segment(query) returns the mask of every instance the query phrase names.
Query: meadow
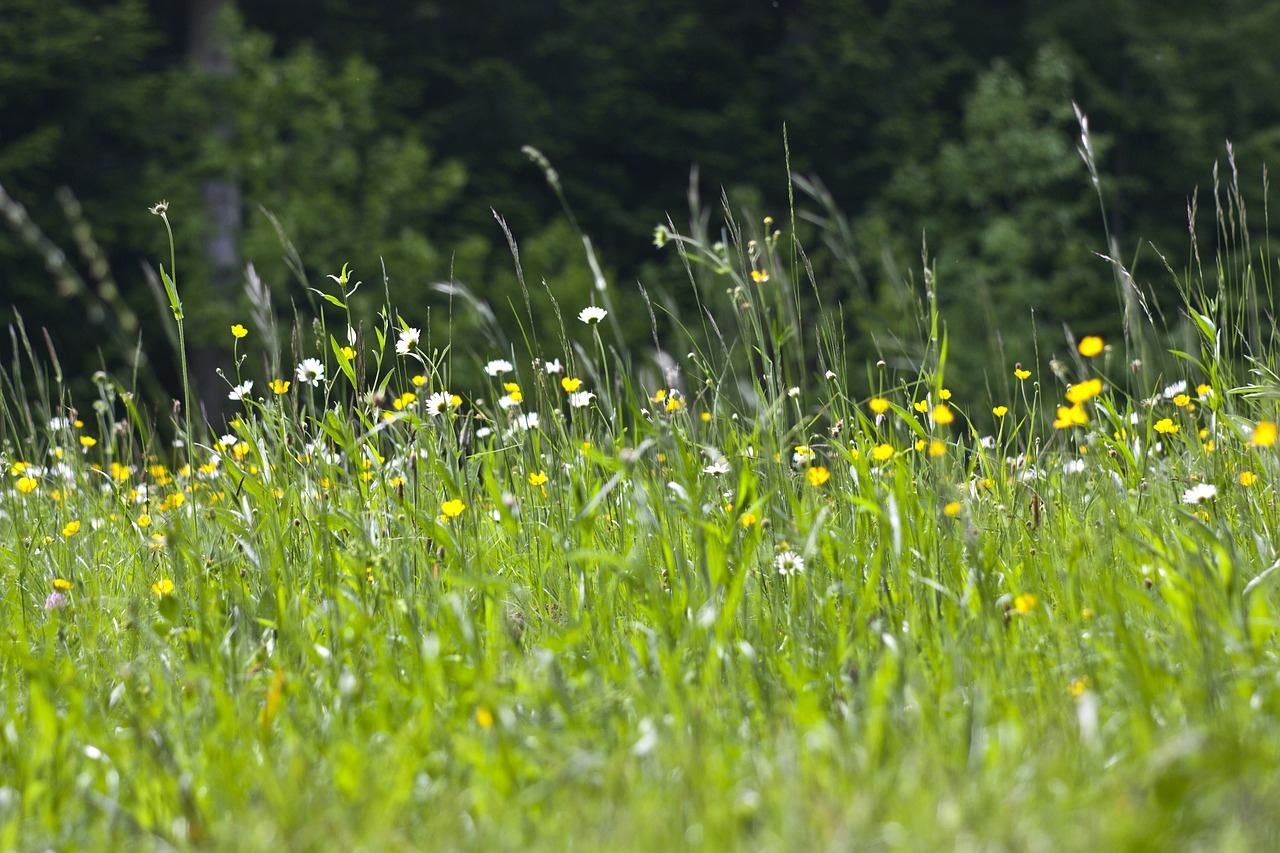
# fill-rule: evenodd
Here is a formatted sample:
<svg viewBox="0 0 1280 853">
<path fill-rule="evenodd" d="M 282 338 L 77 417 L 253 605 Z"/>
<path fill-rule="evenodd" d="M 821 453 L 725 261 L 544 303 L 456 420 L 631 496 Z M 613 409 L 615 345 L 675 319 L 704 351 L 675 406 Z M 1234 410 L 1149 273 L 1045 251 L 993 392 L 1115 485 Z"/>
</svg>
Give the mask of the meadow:
<svg viewBox="0 0 1280 853">
<path fill-rule="evenodd" d="M 669 318 L 685 337 L 655 354 L 617 345 L 608 284 L 584 304 L 558 306 L 560 338 L 495 352 L 461 341 L 432 342 L 425 315 L 387 295 L 377 315 L 354 315 L 347 269 L 325 284 L 326 316 L 282 336 L 265 296 L 225 334 L 236 355 L 224 370 L 237 415 L 224 429 L 198 423 L 189 390 L 173 412 L 146 412 L 127 377 L 95 376 L 96 400 L 69 400 L 56 363 L 17 329 L 0 396 L 0 573 L 0 849 L 411 850 L 426 849 L 1259 850 L 1280 844 L 1280 668 L 1277 655 L 1276 381 L 1265 327 L 1269 274 L 1243 252 L 1180 275 L 1190 348 L 1154 363 L 1157 331 L 1122 291 L 1126 339 L 1062 332 L 984 379 L 949 391 L 946 324 L 922 302 L 922 359 L 913 368 L 846 363 L 840 326 L 813 305 L 820 297 L 789 224 L 763 220 L 756 240 L 731 226 L 714 242 L 661 226 L 654 238 L 712 282 L 701 317 Z M 162 273 L 180 339 L 184 325 L 177 257 Z M 488 310 L 456 290 L 451 310 Z M 855 394 L 848 371 L 865 373 L 872 392 Z M 460 364 L 483 381 L 455 388 Z"/>
</svg>

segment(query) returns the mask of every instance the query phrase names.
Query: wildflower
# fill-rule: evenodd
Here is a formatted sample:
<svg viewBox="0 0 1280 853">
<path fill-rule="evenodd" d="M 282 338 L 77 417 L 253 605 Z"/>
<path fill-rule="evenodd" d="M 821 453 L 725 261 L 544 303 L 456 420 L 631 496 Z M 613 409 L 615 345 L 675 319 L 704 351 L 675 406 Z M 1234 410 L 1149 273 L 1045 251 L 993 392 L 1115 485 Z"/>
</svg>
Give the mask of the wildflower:
<svg viewBox="0 0 1280 853">
<path fill-rule="evenodd" d="M 931 417 L 935 422 L 944 425 L 951 424 L 955 419 L 954 413 L 944 404 L 939 403 L 932 411 Z"/>
<path fill-rule="evenodd" d="M 493 713 L 486 707 L 481 706 L 476 709 L 474 717 L 477 725 L 483 729 L 488 729 L 492 727 L 495 721 Z"/>
<path fill-rule="evenodd" d="M 944 443 L 935 439 L 930 442 L 928 448 L 928 453 L 930 457 L 937 457 L 945 454 L 946 450 L 946 447 Z"/>
<path fill-rule="evenodd" d="M 1057 417 L 1053 424 L 1054 428 L 1061 429 L 1068 428 L 1075 425 L 1085 425 L 1088 421 L 1088 415 L 1078 403 L 1069 408 L 1061 406 L 1057 407 Z"/>
<path fill-rule="evenodd" d="M 561 386 L 565 392 L 570 393 L 577 392 L 582 384 L 582 380 L 579 378 L 566 376 L 562 378 L 560 382 Z"/>
<path fill-rule="evenodd" d="M 399 354 L 407 354 L 418 345 L 421 333 L 419 329 L 410 327 L 402 329 L 399 333 L 395 351 Z"/>
<path fill-rule="evenodd" d="M 1086 690 L 1088 685 L 1088 680 L 1083 678 L 1078 678 L 1069 683 L 1067 690 L 1069 694 L 1079 700 Z"/>
<path fill-rule="evenodd" d="M 1008 410 L 1007 406 L 1000 405 L 993 407 L 992 412 L 995 417 L 999 418 L 1003 418 L 1007 414 Z"/>
<path fill-rule="evenodd" d="M 913 407 L 918 413 L 923 413 L 929 410 L 929 403 L 927 399 L 912 403 Z"/>
<path fill-rule="evenodd" d="M 354 360 L 356 356 L 356 352 L 351 346 L 343 346 L 341 349 L 342 356 L 349 361 Z"/>
<path fill-rule="evenodd" d="M 1238 479 L 1241 486 L 1248 487 L 1256 483 L 1258 477 L 1252 472 L 1247 470 L 1240 472 Z"/>
<path fill-rule="evenodd" d="M 323 382 L 325 370 L 323 363 L 314 358 L 306 358 L 297 366 L 296 373 L 296 377 L 300 383 L 314 386 Z"/>
<path fill-rule="evenodd" d="M 717 476 L 730 473 L 731 467 L 726 457 L 720 456 L 711 463 L 702 469 L 704 473 Z"/>
<path fill-rule="evenodd" d="M 794 386 L 789 388 L 787 392 L 788 397 L 795 398 L 799 396 L 800 392 L 800 388 L 798 386 Z"/>
<path fill-rule="evenodd" d="M 711 413 L 705 411 L 699 414 L 700 420 L 705 423 L 711 422 L 712 417 Z"/>
<path fill-rule="evenodd" d="M 522 395 L 518 391 L 512 394 L 506 395 L 498 399 L 498 404 L 501 409 L 506 410 L 519 405 L 522 399 Z"/>
<path fill-rule="evenodd" d="M 247 336 L 248 332 L 244 326 L 240 324 L 235 324 L 231 326 L 231 332 L 236 339 L 241 339 Z"/>
<path fill-rule="evenodd" d="M 880 444 L 872 449 L 871 454 L 873 460 L 880 462 L 887 461 L 895 454 L 895 450 L 893 446 L 889 444 Z"/>
<path fill-rule="evenodd" d="M 1213 391 L 1212 386 L 1208 384 L 1200 384 L 1195 389 L 1199 398 L 1203 400 L 1213 395 Z"/>
<path fill-rule="evenodd" d="M 1179 380 L 1162 389 L 1161 396 L 1167 399 L 1172 399 L 1184 393 L 1187 387 L 1187 382 L 1184 380 Z"/>
<path fill-rule="evenodd" d="M 593 324 L 598 323 L 607 315 L 607 311 L 596 306 L 589 306 L 581 311 L 578 315 L 579 320 L 586 324 Z"/>
<path fill-rule="evenodd" d="M 441 508 L 443 515 L 448 518 L 454 518 L 460 516 L 466 507 L 465 503 L 459 499 L 452 499 L 442 503 Z"/>
<path fill-rule="evenodd" d="M 513 370 L 513 365 L 508 361 L 501 359 L 496 359 L 488 362 L 483 369 L 487 376 L 495 377 Z"/>
<path fill-rule="evenodd" d="M 78 520 L 72 520 L 65 525 L 62 531 L 63 537 L 70 537 L 75 535 L 81 528 L 81 522 Z M 57 582 L 55 580 L 55 587 Z"/>
<path fill-rule="evenodd" d="M 1179 430 L 1179 426 L 1173 422 L 1170 418 L 1162 418 L 1154 424 L 1154 429 L 1161 434 L 1176 434 Z"/>
<path fill-rule="evenodd" d="M 1065 396 L 1068 401 L 1074 404 L 1078 404 L 1084 402 L 1102 392 L 1102 381 L 1097 377 L 1074 385 L 1069 388 Z"/>
<path fill-rule="evenodd" d="M 1273 445 L 1277 438 L 1277 426 L 1274 422 L 1268 421 L 1261 421 L 1256 426 L 1251 439 L 1251 445 L 1257 447 L 1269 447 Z"/>
<path fill-rule="evenodd" d="M 1024 593 L 1017 596 L 1014 601 L 1014 610 L 1021 615 L 1025 615 L 1031 611 L 1039 601 L 1034 594 L 1028 593 Z"/>
<path fill-rule="evenodd" d="M 1081 355 L 1090 358 L 1095 357 L 1103 351 L 1104 345 L 1102 338 L 1095 336 L 1085 336 L 1079 343 L 1078 350 Z"/>
<path fill-rule="evenodd" d="M 952 393 L 948 388 L 942 388 L 939 393 L 939 398 L 944 401 L 951 399 Z"/>
<path fill-rule="evenodd" d="M 137 525 L 142 528 L 145 528 L 150 526 L 152 522 L 151 516 L 147 513 L 142 513 L 136 520 Z"/>
<path fill-rule="evenodd" d="M 158 597 L 163 597 L 173 592 L 175 588 L 174 582 L 168 578 L 162 578 L 151 586 L 152 593 Z"/>
<path fill-rule="evenodd" d="M 805 562 L 802 556 L 790 550 L 786 550 L 779 554 L 774 561 L 774 566 L 779 574 L 785 576 L 798 574 L 803 572 L 805 568 Z"/>
<path fill-rule="evenodd" d="M 420 387 L 427 383 L 427 376 L 419 374 L 412 377 L 411 382 L 416 387 Z"/>
<path fill-rule="evenodd" d="M 797 465 L 802 465 L 806 464 L 814 458 L 814 451 L 808 446 L 802 445 L 795 447 L 795 451 L 792 458 L 793 464 Z"/>
<path fill-rule="evenodd" d="M 539 428 L 540 422 L 538 413 L 534 412 L 532 413 L 518 415 L 513 422 L 515 427 L 519 431 L 526 431 Z"/>
<path fill-rule="evenodd" d="M 563 372 L 565 369 L 558 358 L 545 363 L 545 370 L 548 375 L 556 375 Z"/>
<path fill-rule="evenodd" d="M 431 395 L 424 403 L 424 408 L 427 414 L 432 417 L 438 416 L 444 409 L 457 406 L 461 404 L 461 397 L 442 391 Z"/>
<path fill-rule="evenodd" d="M 954 518 L 961 512 L 962 506 L 958 501 L 953 501 L 948 503 L 944 506 L 942 511 L 945 516 Z"/>
<path fill-rule="evenodd" d="M 669 413 L 676 412 L 683 406 L 683 402 L 677 394 L 674 393 L 670 396 L 669 396 L 664 407 L 665 411 Z"/>
<path fill-rule="evenodd" d="M 1190 396 L 1184 393 L 1176 395 L 1173 399 L 1174 404 L 1179 407 L 1186 407 L 1191 401 Z"/>
<path fill-rule="evenodd" d="M 234 386 L 227 396 L 231 401 L 240 401 L 250 394 L 253 384 L 253 380 L 248 380 L 241 384 Z"/>
<path fill-rule="evenodd" d="M 811 485 L 815 487 L 820 487 L 830 479 L 830 471 L 821 465 L 810 467 L 806 472 L 806 478 Z"/>
<path fill-rule="evenodd" d="M 749 528 L 757 523 L 758 517 L 753 513 L 747 512 L 749 513 L 744 513 L 740 520 L 741 525 L 745 528 Z"/>
<path fill-rule="evenodd" d="M 65 592 L 70 590 L 73 586 L 72 582 L 61 577 L 53 578 L 51 585 L 56 590 Z"/>
<path fill-rule="evenodd" d="M 531 473 L 528 478 L 529 484 L 535 486 L 542 486 L 548 481 L 548 477 L 545 472 Z"/>
<path fill-rule="evenodd" d="M 770 279 L 769 273 L 765 270 L 752 270 L 751 275 L 752 281 L 758 284 L 768 282 Z"/>
<path fill-rule="evenodd" d="M 417 397 L 415 393 L 411 391 L 407 391 L 393 400 L 393 407 L 398 411 L 402 410 L 410 406 L 416 401 Z"/>
<path fill-rule="evenodd" d="M 272 392 L 277 395 L 282 395 L 288 392 L 291 386 L 291 381 L 278 379 L 274 379 L 269 383 L 269 387 Z"/>
<path fill-rule="evenodd" d="M 28 476 L 23 476 L 17 481 L 16 486 L 20 493 L 27 494 L 35 490 L 38 484 L 37 480 Z"/>
<path fill-rule="evenodd" d="M 1208 483 L 1201 483 L 1185 491 L 1182 496 L 1182 503 L 1190 505 L 1199 504 L 1215 497 L 1217 492 L 1216 486 Z"/>
<path fill-rule="evenodd" d="M 1019 367 L 1015 369 L 1014 374 L 1017 379 L 1021 380 L 1025 380 L 1031 376 L 1031 371 L 1023 369 Z"/>
<path fill-rule="evenodd" d="M 889 401 L 883 398 L 875 397 L 868 402 L 868 406 L 872 412 L 878 415 L 886 412 L 890 407 Z"/>
</svg>

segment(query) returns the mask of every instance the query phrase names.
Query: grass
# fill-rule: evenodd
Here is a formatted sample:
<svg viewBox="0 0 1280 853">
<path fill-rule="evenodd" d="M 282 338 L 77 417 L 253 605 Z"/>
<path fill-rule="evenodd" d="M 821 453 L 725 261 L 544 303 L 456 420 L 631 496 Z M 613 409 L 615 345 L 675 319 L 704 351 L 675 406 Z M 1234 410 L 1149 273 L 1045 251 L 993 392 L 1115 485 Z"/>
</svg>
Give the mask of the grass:
<svg viewBox="0 0 1280 853">
<path fill-rule="evenodd" d="M 98 376 L 98 398 L 76 407 L 19 333 L 0 399 L 4 485 L 0 498 L 0 849 L 410 850 L 421 849 L 816 849 L 923 850 L 1272 849 L 1280 840 L 1280 669 L 1277 665 L 1277 529 L 1273 362 L 1258 347 L 1232 361 L 1221 352 L 1235 278 L 1181 280 L 1199 335 L 1161 386 L 1134 393 L 1127 345 L 1082 339 L 1046 373 L 988 377 L 997 399 L 946 392 L 947 337 L 937 316 L 921 316 L 924 368 L 910 375 L 871 366 L 872 396 L 851 392 L 836 327 L 820 312 L 805 319 L 804 253 L 770 222 L 754 241 L 731 220 L 720 240 L 659 229 L 685 261 L 706 312 L 688 327 L 661 312 L 682 348 L 650 361 L 613 340 L 609 319 L 565 309 L 559 342 L 520 353 L 432 347 L 388 299 L 379 317 L 351 317 L 347 270 L 325 296 L 335 314 L 294 334 L 298 351 L 283 359 L 259 288 L 252 327 L 235 329 L 236 362 L 225 367 L 240 413 L 225 431 L 149 419 L 120 380 Z M 451 378 L 465 361 L 485 383 L 460 393 Z M 245 389 L 240 353 L 259 355 L 266 369 Z M 164 282 L 181 320 L 172 258 Z"/>
</svg>

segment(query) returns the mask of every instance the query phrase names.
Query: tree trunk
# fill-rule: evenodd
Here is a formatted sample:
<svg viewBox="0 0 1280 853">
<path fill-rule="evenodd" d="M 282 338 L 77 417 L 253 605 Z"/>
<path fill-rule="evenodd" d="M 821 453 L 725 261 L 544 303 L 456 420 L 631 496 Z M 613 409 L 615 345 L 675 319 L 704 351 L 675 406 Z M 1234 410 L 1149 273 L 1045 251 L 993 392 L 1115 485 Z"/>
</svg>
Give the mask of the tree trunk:
<svg viewBox="0 0 1280 853">
<path fill-rule="evenodd" d="M 201 187 L 202 211 L 205 228 L 201 244 L 209 275 L 205 303 L 227 305 L 233 301 L 241 267 L 238 243 L 242 223 L 240 185 L 230 173 L 207 176 Z M 216 80 L 230 78 L 234 73 L 230 52 L 231 21 L 235 11 L 235 0 L 190 0 L 189 59 L 197 73 Z M 199 334 L 191 353 L 192 369 L 200 406 L 206 419 L 217 430 L 225 421 L 228 409 L 225 382 L 215 374 L 218 367 L 230 367 L 231 355 L 224 345 Z M 230 141 L 233 131 L 232 105 L 223 97 L 215 95 L 207 113 L 209 124 L 205 131 L 224 142 Z M 216 84 L 209 89 L 218 92 Z"/>
</svg>

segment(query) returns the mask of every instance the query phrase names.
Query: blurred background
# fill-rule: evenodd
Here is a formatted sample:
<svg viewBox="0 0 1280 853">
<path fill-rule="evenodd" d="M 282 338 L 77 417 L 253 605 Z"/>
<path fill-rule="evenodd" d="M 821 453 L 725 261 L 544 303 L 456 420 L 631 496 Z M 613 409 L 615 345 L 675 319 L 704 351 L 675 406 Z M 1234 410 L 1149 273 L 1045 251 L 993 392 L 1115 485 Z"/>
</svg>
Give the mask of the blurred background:
<svg viewBox="0 0 1280 853">
<path fill-rule="evenodd" d="M 295 357 L 317 353 L 287 331 L 322 310 L 313 288 L 336 291 L 329 277 L 348 263 L 363 284 L 352 305 L 367 319 L 387 300 L 411 323 L 508 357 L 490 323 L 431 285 L 457 281 L 487 303 L 512 339 L 559 340 L 551 294 L 570 318 L 589 301 L 594 279 L 581 238 L 588 236 L 611 292 L 620 337 L 641 348 L 655 338 L 637 283 L 673 311 L 697 311 L 689 278 L 674 251 L 655 247 L 654 227 L 669 221 L 682 231 L 701 218 L 714 236 L 732 213 L 745 238 L 790 225 L 788 156 L 799 232 L 814 270 L 814 310 L 837 312 L 851 364 L 883 357 L 909 370 L 928 261 L 952 340 L 951 373 L 974 386 L 1051 355 L 1069 328 L 1114 339 L 1122 326 L 1115 274 L 1101 255 L 1117 254 L 1153 302 L 1176 316 L 1178 275 L 1193 265 L 1187 213 L 1197 187 L 1201 242 L 1234 239 L 1214 225 L 1214 184 L 1231 184 L 1225 144 L 1229 138 L 1257 233 L 1265 232 L 1263 167 L 1280 146 L 1280 5 L 1262 0 L 1001 0 L 306 0 L 0 1 L 0 322 L 22 324 L 36 348 L 52 346 L 71 386 L 101 369 L 138 375 L 139 389 L 159 400 L 179 395 L 172 323 L 155 283 L 156 264 L 170 262 L 165 228 L 147 209 L 165 198 L 177 243 L 177 273 L 205 412 L 217 420 L 229 389 L 213 370 L 232 367 L 230 324 L 251 322 L 255 309 L 245 290 L 248 264 L 280 323 L 280 345 Z M 1102 203 L 1081 157 L 1073 100 L 1088 117 Z M 517 240 L 533 306 L 527 318 L 510 251 L 495 211 Z M 541 150 L 557 172 L 567 210 L 524 146 Z M 242 372 L 265 381 L 280 368 L 254 357 Z"/>
</svg>

